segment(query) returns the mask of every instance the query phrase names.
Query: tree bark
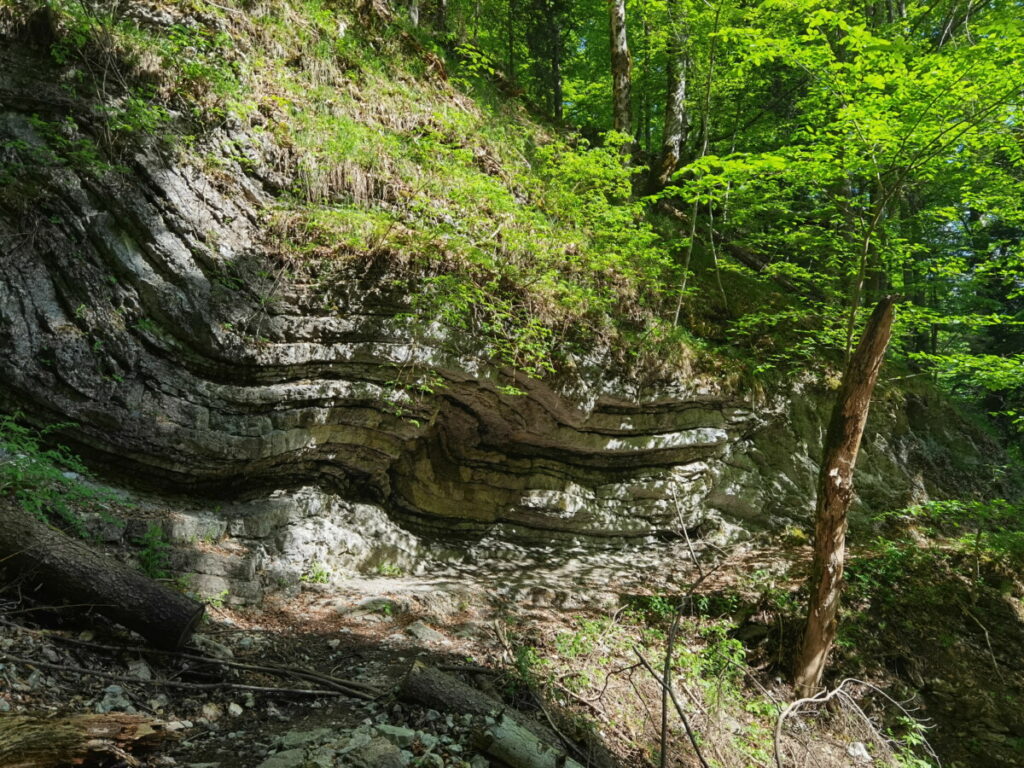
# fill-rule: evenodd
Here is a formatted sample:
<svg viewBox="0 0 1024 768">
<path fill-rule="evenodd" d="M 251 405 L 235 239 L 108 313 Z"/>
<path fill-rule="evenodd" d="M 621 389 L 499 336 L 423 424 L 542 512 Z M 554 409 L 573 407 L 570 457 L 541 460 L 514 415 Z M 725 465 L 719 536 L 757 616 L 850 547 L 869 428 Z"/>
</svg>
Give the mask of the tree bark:
<svg viewBox="0 0 1024 768">
<path fill-rule="evenodd" d="M 0 564 L 36 579 L 45 593 L 57 599 L 65 599 L 77 604 L 90 605 L 99 613 L 137 632 L 157 647 L 176 651 L 188 641 L 204 613 L 204 605 L 147 577 L 143 574 L 95 551 L 82 542 L 71 538 L 24 512 L 10 499 L 0 499 Z"/>
<path fill-rule="evenodd" d="M 417 662 L 403 680 L 399 690 L 399 697 L 405 700 L 415 702 L 439 710 L 447 709 L 473 715 L 491 715 L 506 708 L 502 702 L 483 693 L 453 676 L 432 667 Z"/>
<path fill-rule="evenodd" d="M 170 735 L 161 728 L 162 724 L 147 717 L 120 713 L 91 715 L 78 715 L 53 719 L 14 715 L 0 715 L 0 764 L 6 768 L 51 768 L 56 765 L 87 764 L 93 756 L 98 763 L 107 764 L 112 754 L 123 758 L 122 750 L 149 749 L 157 746 Z"/>
<path fill-rule="evenodd" d="M 434 32 L 439 33 L 447 32 L 448 22 L 448 15 L 447 0 L 433 0 L 430 7 L 430 12 L 429 19 Z"/>
<path fill-rule="evenodd" d="M 627 37 L 625 0 L 608 0 L 611 30 L 611 64 L 613 80 L 613 129 L 618 132 L 631 135 L 632 124 L 631 107 L 631 60 L 628 47 Z"/>
<path fill-rule="evenodd" d="M 581 764 L 567 756 L 562 748 L 542 741 L 505 713 L 500 716 L 495 723 L 477 731 L 473 740 L 476 747 L 512 768 L 584 768 Z"/>
<path fill-rule="evenodd" d="M 797 694 L 802 697 L 814 695 L 819 689 L 827 657 L 835 638 L 844 564 L 848 508 L 853 497 L 853 473 L 872 395 L 890 338 L 895 297 L 889 296 L 880 301 L 871 315 L 862 337 L 847 367 L 827 432 L 819 476 L 813 558 L 808 613 L 801 649 L 794 672 Z"/>
<path fill-rule="evenodd" d="M 663 130 L 662 152 L 656 176 L 655 191 L 664 188 L 679 165 L 683 147 L 686 141 L 689 127 L 686 106 L 688 60 L 687 56 L 688 38 L 680 0 L 667 0 L 669 26 L 667 48 L 667 83 Z"/>
<path fill-rule="evenodd" d="M 496 721 L 492 724 L 476 732 L 475 739 L 479 748 L 514 768 L 556 768 L 560 766 L 583 768 L 569 758 L 560 746 L 558 736 L 533 719 L 446 673 L 417 662 L 400 684 L 399 695 L 401 699 L 442 711 L 449 711 L 477 716 L 491 716 Z"/>
<path fill-rule="evenodd" d="M 476 689 L 453 676 L 432 667 L 417 662 L 402 681 L 399 691 L 399 698 L 441 711 L 449 711 L 478 716 L 497 716 L 504 713 L 543 743 L 557 743 L 559 739 L 544 726 L 520 712 L 510 708 L 501 701 Z"/>
<path fill-rule="evenodd" d="M 555 39 L 555 45 L 552 55 L 552 113 L 556 123 L 562 123 L 564 116 L 564 105 L 562 71 L 562 56 L 563 52 L 562 31 L 560 26 L 556 26 L 554 31 Z"/>
</svg>

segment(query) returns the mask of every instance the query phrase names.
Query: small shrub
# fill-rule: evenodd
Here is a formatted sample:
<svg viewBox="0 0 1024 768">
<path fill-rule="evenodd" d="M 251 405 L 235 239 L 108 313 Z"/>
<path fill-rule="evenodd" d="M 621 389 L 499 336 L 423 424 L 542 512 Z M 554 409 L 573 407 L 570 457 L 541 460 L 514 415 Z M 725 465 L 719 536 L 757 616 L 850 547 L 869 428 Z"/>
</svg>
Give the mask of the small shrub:
<svg viewBox="0 0 1024 768">
<path fill-rule="evenodd" d="M 206 604 L 214 608 L 222 608 L 230 592 L 226 589 L 214 595 L 205 597 L 203 600 Z"/>
<path fill-rule="evenodd" d="M 602 635 L 607 628 L 606 622 L 582 619 L 578 629 L 574 632 L 567 632 L 559 633 L 555 639 L 555 649 L 559 655 L 571 659 L 591 654 L 597 647 Z"/>
<path fill-rule="evenodd" d="M 168 578 L 169 555 L 170 545 L 166 540 L 163 528 L 158 523 L 149 523 L 145 533 L 137 540 L 141 548 L 139 555 L 140 566 L 144 573 L 154 579 L 164 579 Z"/>
<path fill-rule="evenodd" d="M 546 669 L 550 666 L 550 662 L 542 658 L 535 647 L 523 645 L 514 649 L 514 663 L 518 680 L 529 689 L 536 689 L 547 675 Z"/>
<path fill-rule="evenodd" d="M 671 600 L 663 595 L 657 594 L 653 595 L 642 595 L 634 596 L 629 599 L 629 610 L 638 620 L 653 624 L 666 622 L 672 618 L 676 609 Z"/>
<path fill-rule="evenodd" d="M 404 570 L 399 566 L 388 562 L 377 565 L 377 573 L 382 576 L 391 577 L 399 577 L 404 574 Z"/>
<path fill-rule="evenodd" d="M 329 583 L 331 574 L 325 564 L 319 561 L 315 561 L 310 564 L 308 570 L 299 578 L 302 582 L 307 583 L 324 584 Z"/>
</svg>

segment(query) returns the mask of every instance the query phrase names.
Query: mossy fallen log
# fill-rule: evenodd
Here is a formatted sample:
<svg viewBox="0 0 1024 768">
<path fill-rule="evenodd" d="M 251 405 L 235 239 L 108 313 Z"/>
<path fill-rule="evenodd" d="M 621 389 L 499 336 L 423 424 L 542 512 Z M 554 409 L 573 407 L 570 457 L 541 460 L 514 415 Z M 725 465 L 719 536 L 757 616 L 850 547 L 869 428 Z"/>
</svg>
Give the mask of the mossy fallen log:
<svg viewBox="0 0 1024 768">
<path fill-rule="evenodd" d="M 502 714 L 495 722 L 475 732 L 474 737 L 474 745 L 487 754 L 514 768 L 583 768 L 580 764 L 567 756 L 562 748 L 542 741 L 534 734 L 506 714 Z"/>
<path fill-rule="evenodd" d="M 20 715 L 0 715 L 0 764 L 6 768 L 51 768 L 66 765 L 108 764 L 111 757 L 118 758 L 119 764 L 138 765 L 129 752 L 154 749 L 172 734 L 162 728 L 163 723 L 144 716 L 119 713 L 107 713 L 48 718 Z"/>
</svg>

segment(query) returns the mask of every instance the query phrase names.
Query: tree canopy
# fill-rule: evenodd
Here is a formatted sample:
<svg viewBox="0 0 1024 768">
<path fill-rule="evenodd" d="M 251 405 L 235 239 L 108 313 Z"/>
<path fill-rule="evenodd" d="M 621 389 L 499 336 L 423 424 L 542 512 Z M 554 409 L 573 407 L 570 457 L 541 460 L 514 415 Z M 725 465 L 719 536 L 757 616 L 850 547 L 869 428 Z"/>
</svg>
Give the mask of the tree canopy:
<svg viewBox="0 0 1024 768">
<path fill-rule="evenodd" d="M 712 318 L 713 335 L 747 343 L 761 354 L 761 367 L 804 361 L 831 350 L 847 355 L 866 306 L 888 292 L 904 297 L 893 347 L 913 368 L 930 374 L 1018 426 L 1024 406 L 1022 250 L 1024 143 L 1021 109 L 1024 86 L 1024 15 L 1015 1 L 862 2 L 834 5 L 816 0 L 759 1 L 633 0 L 626 3 L 635 196 L 642 198 L 672 264 L 660 275 L 662 295 L 659 313 L 664 320 L 679 322 L 673 307 Z M 607 4 L 584 0 L 460 0 L 450 5 L 441 35 L 489 63 L 488 71 L 541 114 L 598 145 L 611 128 L 625 128 L 616 114 L 614 37 Z M 763 283 L 767 291 L 744 287 L 744 280 Z"/>
</svg>

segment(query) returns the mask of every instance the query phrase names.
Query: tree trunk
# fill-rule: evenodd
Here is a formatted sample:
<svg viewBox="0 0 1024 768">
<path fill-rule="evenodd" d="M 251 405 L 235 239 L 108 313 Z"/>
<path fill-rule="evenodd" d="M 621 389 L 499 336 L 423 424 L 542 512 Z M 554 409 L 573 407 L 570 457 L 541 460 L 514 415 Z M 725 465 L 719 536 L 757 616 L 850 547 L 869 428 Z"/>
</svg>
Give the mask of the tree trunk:
<svg viewBox="0 0 1024 768">
<path fill-rule="evenodd" d="M 399 691 L 399 698 L 441 711 L 449 711 L 478 716 L 499 716 L 502 712 L 535 736 L 539 742 L 557 743 L 559 738 L 544 726 L 520 712 L 510 708 L 501 701 L 478 690 L 451 675 L 417 662 L 402 682 Z"/>
<path fill-rule="evenodd" d="M 686 109 L 687 77 L 688 60 L 687 55 L 688 38 L 680 0 L 667 0 L 669 23 L 667 50 L 667 84 L 661 159 L 657 171 L 655 189 L 660 190 L 666 186 L 679 164 L 683 147 L 686 141 L 689 127 Z"/>
<path fill-rule="evenodd" d="M 91 715 L 78 715 L 53 719 L 14 715 L 0 715 L 0 764 L 6 768 L 51 768 L 56 765 L 88 764 L 93 757 L 97 764 L 108 764 L 111 756 L 122 757 L 125 749 L 153 749 L 170 735 L 161 729 L 162 724 L 144 716 L 116 713 Z"/>
<path fill-rule="evenodd" d="M 611 64 L 613 80 L 613 129 L 618 132 L 631 135 L 632 122 L 631 115 L 631 61 L 627 41 L 625 0 L 608 0 L 611 26 Z"/>
<path fill-rule="evenodd" d="M 880 301 L 870 317 L 861 340 L 848 364 L 827 431 L 819 478 L 809 607 L 802 646 L 794 672 L 797 693 L 802 697 L 814 695 L 819 688 L 827 657 L 835 638 L 844 564 L 848 508 L 853 496 L 853 473 L 873 391 L 890 337 L 895 297 L 889 296 Z"/>
<path fill-rule="evenodd" d="M 400 684 L 399 698 L 438 710 L 494 718 L 495 722 L 477 732 L 474 738 L 479 748 L 514 768 L 556 768 L 560 766 L 581 768 L 578 763 L 569 759 L 560 745 L 558 736 L 533 719 L 446 673 L 417 662 Z"/>
<path fill-rule="evenodd" d="M 516 39 L 515 34 L 517 17 L 519 12 L 517 0 L 509 0 L 507 6 L 506 29 L 507 61 L 506 59 L 506 77 L 511 84 L 515 84 L 517 80 L 515 52 L 516 44 Z"/>
<path fill-rule="evenodd" d="M 416 0 L 417 3 L 427 1 L 426 5 L 422 10 L 422 15 L 435 33 L 446 33 L 448 24 L 447 11 L 447 0 Z"/>
<path fill-rule="evenodd" d="M 505 708 L 502 702 L 487 695 L 451 675 L 432 667 L 417 662 L 403 680 L 399 690 L 399 698 L 442 711 L 446 709 L 472 715 L 491 715 Z"/>
<path fill-rule="evenodd" d="M 99 613 L 137 632 L 158 648 L 176 650 L 187 642 L 204 613 L 204 605 L 147 577 L 141 573 L 95 551 L 82 542 L 71 538 L 24 512 L 11 499 L 0 499 L 0 563 L 38 581 L 45 593 L 57 599 L 65 599 L 77 604 L 90 605 Z"/>
<path fill-rule="evenodd" d="M 561 123 L 564 115 L 562 72 L 562 32 L 560 27 L 556 27 L 554 32 L 555 36 L 555 46 L 552 57 L 552 114 L 556 123 Z"/>
<path fill-rule="evenodd" d="M 474 743 L 477 748 L 512 768 L 584 768 L 581 764 L 567 756 L 561 747 L 543 742 L 505 713 L 500 716 L 495 723 L 477 731 L 474 735 Z"/>
</svg>

